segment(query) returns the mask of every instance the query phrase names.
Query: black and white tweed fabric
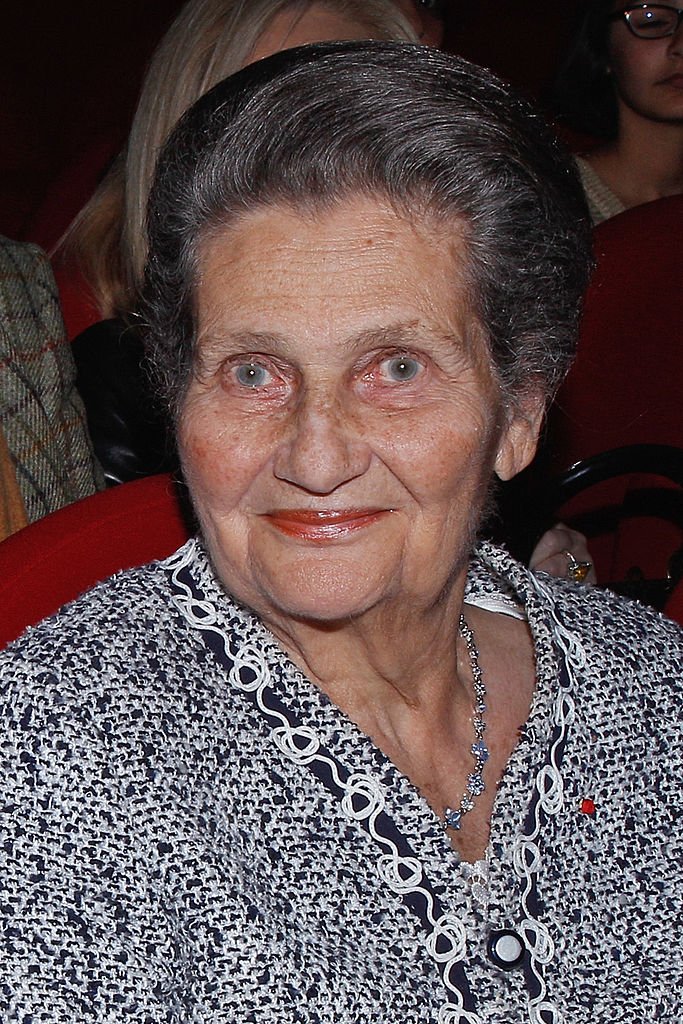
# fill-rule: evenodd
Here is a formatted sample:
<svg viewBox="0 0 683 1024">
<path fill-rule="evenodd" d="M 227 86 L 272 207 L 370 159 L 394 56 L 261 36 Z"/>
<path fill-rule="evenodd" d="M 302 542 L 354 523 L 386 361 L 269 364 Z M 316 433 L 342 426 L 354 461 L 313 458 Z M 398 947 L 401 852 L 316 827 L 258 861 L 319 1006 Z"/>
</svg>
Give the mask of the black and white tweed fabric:
<svg viewBox="0 0 683 1024">
<path fill-rule="evenodd" d="M 536 647 L 538 686 L 530 716 L 497 795 L 487 862 L 473 866 L 459 863 L 434 815 L 416 790 L 352 723 L 298 672 L 261 624 L 222 592 L 198 543 L 192 540 L 166 562 L 119 574 L 30 632 L 0 656 L 2 687 L 0 835 L 0 1020 L 9 1024 L 124 1024 L 361 1024 L 556 1024 L 683 1020 L 682 871 L 680 804 L 683 631 L 650 611 L 601 592 L 531 575 L 494 546 L 482 545 L 470 572 L 469 600 L 512 594 L 525 609 Z M 508 972 L 493 964 L 486 949 L 492 930 L 513 930 L 526 948 L 521 965 Z"/>
</svg>

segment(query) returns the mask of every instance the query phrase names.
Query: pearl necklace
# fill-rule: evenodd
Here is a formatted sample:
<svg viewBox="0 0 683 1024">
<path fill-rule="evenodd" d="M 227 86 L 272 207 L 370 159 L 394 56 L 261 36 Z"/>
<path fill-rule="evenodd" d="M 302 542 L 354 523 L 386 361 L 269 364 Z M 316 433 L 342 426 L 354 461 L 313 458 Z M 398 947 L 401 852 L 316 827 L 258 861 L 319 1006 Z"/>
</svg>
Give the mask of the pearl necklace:
<svg viewBox="0 0 683 1024">
<path fill-rule="evenodd" d="M 473 681 L 474 699 L 474 707 L 472 721 L 476 740 L 470 747 L 474 760 L 474 769 L 467 779 L 467 786 L 457 809 L 446 807 L 444 814 L 444 829 L 460 830 L 463 816 L 474 808 L 476 797 L 484 793 L 483 769 L 490 756 L 488 748 L 483 738 L 486 726 L 483 717 L 486 711 L 486 691 L 479 662 L 479 655 L 473 632 L 467 623 L 462 613 L 459 620 L 459 632 L 464 640 L 468 654 Z"/>
</svg>

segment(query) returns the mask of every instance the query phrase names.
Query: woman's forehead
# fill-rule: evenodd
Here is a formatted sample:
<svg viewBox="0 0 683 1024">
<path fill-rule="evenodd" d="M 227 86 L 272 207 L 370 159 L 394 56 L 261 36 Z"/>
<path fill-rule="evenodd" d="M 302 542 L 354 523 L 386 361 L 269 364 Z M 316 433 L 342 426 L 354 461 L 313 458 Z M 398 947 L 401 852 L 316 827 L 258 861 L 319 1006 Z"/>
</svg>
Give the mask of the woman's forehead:
<svg viewBox="0 0 683 1024">
<path fill-rule="evenodd" d="M 358 195 L 352 195 L 323 208 L 303 209 L 290 204 L 260 205 L 226 223 L 219 223 L 205 233 L 199 244 L 198 280 L 210 273 L 247 274 L 249 283 L 256 288 L 272 289 L 278 281 L 271 275 L 275 269 L 279 275 L 332 275 L 362 265 L 373 268 L 376 282 L 382 281 L 390 287 L 393 273 L 398 279 L 409 276 L 419 283 L 430 282 L 445 287 L 463 284 L 469 276 L 468 234 L 464 221 L 457 217 L 436 217 L 417 210 L 415 215 L 397 211 L 387 199 Z"/>
<path fill-rule="evenodd" d="M 372 227 L 391 234 L 409 234 L 432 246 L 457 245 L 459 260 L 468 251 L 471 229 L 469 219 L 457 210 L 442 209 L 418 192 L 407 193 L 398 200 L 381 189 L 370 191 L 364 188 L 353 189 L 352 185 L 328 196 L 307 195 L 278 198 L 246 198 L 242 208 L 216 212 L 196 234 L 194 247 L 201 260 L 217 244 L 216 240 L 234 238 L 248 239 L 254 230 L 277 230 L 284 237 L 310 231 L 315 236 L 322 238 L 329 227 L 333 226 L 350 237 L 369 238 L 368 229 Z"/>
<path fill-rule="evenodd" d="M 471 313 L 467 250 L 464 234 L 456 221 L 450 225 L 414 222 L 395 213 L 389 205 L 358 197 L 313 216 L 285 207 L 261 207 L 229 227 L 213 231 L 202 246 L 195 295 L 199 337 L 239 325 L 239 329 L 257 333 L 287 331 L 343 336 L 379 331 L 391 324 L 431 323 L 434 332 L 458 333 Z"/>
</svg>

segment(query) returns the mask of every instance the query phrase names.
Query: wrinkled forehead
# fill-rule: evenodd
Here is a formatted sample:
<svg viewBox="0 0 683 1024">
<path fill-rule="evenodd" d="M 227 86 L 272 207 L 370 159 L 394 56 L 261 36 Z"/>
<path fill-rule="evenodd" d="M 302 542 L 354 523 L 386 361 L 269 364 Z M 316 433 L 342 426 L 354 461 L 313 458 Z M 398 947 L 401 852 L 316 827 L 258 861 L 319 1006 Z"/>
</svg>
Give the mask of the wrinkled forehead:
<svg viewBox="0 0 683 1024">
<path fill-rule="evenodd" d="M 249 344 L 274 343 L 272 339 L 298 338 L 304 350 L 348 350 L 359 342 L 375 345 L 379 336 L 396 347 L 411 347 L 417 338 L 439 338 L 444 346 L 468 351 L 470 363 L 487 379 L 493 374 L 486 335 L 471 297 L 468 250 L 462 223 L 415 219 L 396 212 L 388 201 L 356 194 L 328 208 L 313 212 L 283 204 L 263 205 L 222 226 L 217 225 L 201 240 L 193 300 L 195 356 L 222 350 L 226 338 L 252 339 Z"/>
<path fill-rule="evenodd" d="M 200 280 L 209 255 L 231 238 L 239 241 L 239 250 L 243 252 L 249 247 L 244 244 L 256 227 L 262 238 L 270 223 L 277 223 L 281 243 L 283 223 L 294 240 L 302 232 L 314 241 L 325 234 L 331 220 L 343 226 L 346 244 L 361 251 L 375 245 L 374 231 L 380 223 L 383 230 L 419 240 L 423 253 L 431 249 L 450 254 L 453 271 L 448 283 L 444 281 L 444 287 L 455 285 L 471 297 L 475 292 L 476 272 L 471 253 L 471 226 L 464 216 L 451 210 L 440 210 L 418 195 L 412 198 L 407 195 L 400 204 L 383 193 L 351 190 L 327 197 L 313 195 L 245 204 L 240 210 L 216 214 L 197 234 L 194 247 L 193 274 L 193 292 Z M 309 251 L 311 271 L 315 270 L 316 262 L 323 259 L 323 250 L 312 245 Z M 257 249 L 251 256 L 254 271 L 258 272 L 259 260 L 267 261 L 268 253 Z M 425 270 L 420 265 L 415 272 Z"/>
</svg>

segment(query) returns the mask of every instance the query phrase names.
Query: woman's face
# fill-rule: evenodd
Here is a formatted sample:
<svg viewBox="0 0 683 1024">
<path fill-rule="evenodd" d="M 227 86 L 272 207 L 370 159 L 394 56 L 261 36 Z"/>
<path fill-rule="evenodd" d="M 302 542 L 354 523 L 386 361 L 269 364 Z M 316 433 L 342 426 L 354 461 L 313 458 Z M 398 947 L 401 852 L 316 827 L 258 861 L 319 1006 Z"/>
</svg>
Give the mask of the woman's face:
<svg viewBox="0 0 683 1024">
<path fill-rule="evenodd" d="M 656 39 L 644 39 L 634 36 L 622 19 L 611 25 L 608 38 L 608 52 L 609 68 L 614 82 L 619 105 L 649 120 L 669 122 L 683 119 L 683 27 L 672 36 Z M 615 12 L 624 10 L 623 3 L 614 6 Z M 682 4 L 670 3 L 675 7 Z"/>
<path fill-rule="evenodd" d="M 197 279 L 197 363 L 180 417 L 179 444 L 185 473 L 212 560 L 226 588 L 272 623 L 294 617 L 335 622 L 407 599 L 413 607 L 433 604 L 462 576 L 492 473 L 509 478 L 530 460 L 536 432 L 525 418 L 506 425 L 481 333 L 468 305 L 464 281 L 466 251 L 458 226 L 435 228 L 410 223 L 377 200 L 356 197 L 314 217 L 278 207 L 258 209 L 204 241 Z"/>
</svg>

